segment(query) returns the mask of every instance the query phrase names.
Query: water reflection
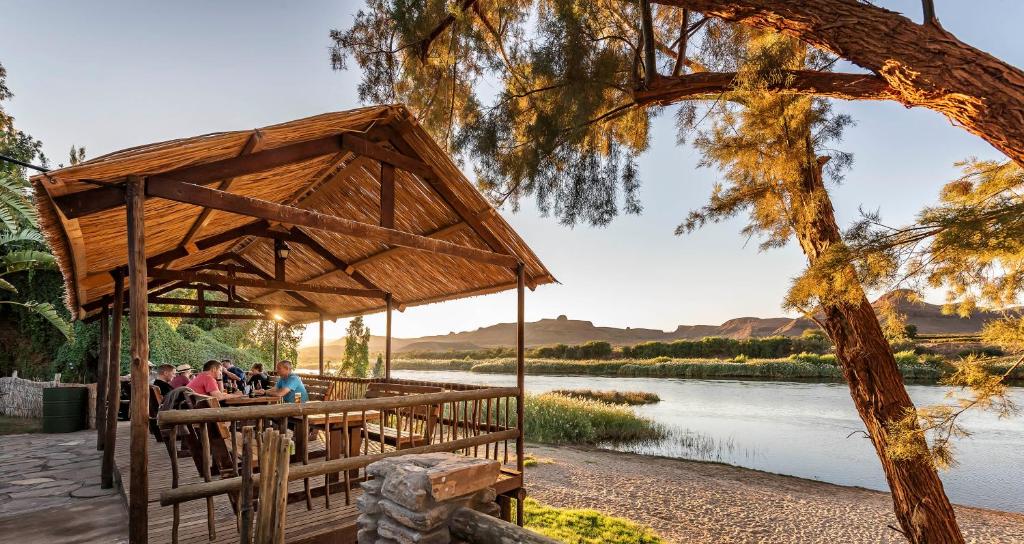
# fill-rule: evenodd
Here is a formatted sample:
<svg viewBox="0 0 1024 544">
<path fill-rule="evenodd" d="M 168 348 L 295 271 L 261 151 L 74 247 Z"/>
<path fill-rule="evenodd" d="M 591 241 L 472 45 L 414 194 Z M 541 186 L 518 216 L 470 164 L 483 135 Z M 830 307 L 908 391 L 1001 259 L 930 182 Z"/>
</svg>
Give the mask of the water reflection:
<svg viewBox="0 0 1024 544">
<path fill-rule="evenodd" d="M 538 393 L 556 389 L 582 388 L 656 392 L 662 399 L 661 403 L 636 407 L 637 412 L 664 426 L 669 432 L 663 440 L 629 444 L 602 444 L 606 447 L 643 454 L 719 462 L 839 484 L 887 490 L 886 482 L 873 448 L 856 413 L 845 384 L 727 380 L 695 380 L 574 376 L 527 376 L 527 390 Z M 1024 418 L 999 419 L 992 414 L 976 412 L 964 417 L 963 423 L 974 435 L 954 442 L 959 466 L 940 473 L 948 494 L 954 503 L 1011 511 L 1024 511 Z M 484 375 L 466 372 L 395 371 L 396 377 L 514 387 L 515 375 Z M 923 385 L 908 385 L 908 391 L 918 406 L 946 402 L 946 388 Z M 1024 388 L 1012 388 L 1011 396 L 1018 405 L 1024 405 Z"/>
</svg>

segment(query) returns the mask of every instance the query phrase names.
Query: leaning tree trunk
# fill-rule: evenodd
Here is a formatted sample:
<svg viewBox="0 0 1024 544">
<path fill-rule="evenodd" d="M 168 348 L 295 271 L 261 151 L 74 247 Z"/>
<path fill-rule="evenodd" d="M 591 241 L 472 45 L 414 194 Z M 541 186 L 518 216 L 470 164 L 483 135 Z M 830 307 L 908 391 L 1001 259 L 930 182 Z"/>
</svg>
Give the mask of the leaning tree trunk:
<svg viewBox="0 0 1024 544">
<path fill-rule="evenodd" d="M 886 450 L 890 443 L 889 424 L 902 419 L 915 407 L 907 392 L 899 369 L 873 309 L 860 287 L 853 266 L 846 265 L 835 274 L 845 275 L 860 293 L 858 303 L 823 303 L 821 322 L 835 347 L 836 354 L 857 410 L 866 428 L 885 473 L 891 491 L 895 514 L 906 537 L 914 544 L 955 544 L 963 541 L 954 513 L 935 468 L 929 459 L 923 457 L 898 461 L 891 459 Z M 843 242 L 832 205 L 822 181 L 821 168 L 827 158 L 805 169 L 804 184 L 799 193 L 793 196 L 794 225 L 802 249 L 812 266 L 825 256 L 829 249 Z"/>
<path fill-rule="evenodd" d="M 954 123 L 984 139 L 1019 165 L 1024 166 L 1024 71 L 966 44 L 935 24 L 918 24 L 898 13 L 875 6 L 861 0 L 650 0 L 654 3 L 683 7 L 725 20 L 783 32 L 817 48 L 829 51 L 875 73 L 887 81 L 901 103 L 907 106 L 921 106 L 942 113 Z M 983 16 L 997 16 L 997 13 L 984 12 Z"/>
</svg>

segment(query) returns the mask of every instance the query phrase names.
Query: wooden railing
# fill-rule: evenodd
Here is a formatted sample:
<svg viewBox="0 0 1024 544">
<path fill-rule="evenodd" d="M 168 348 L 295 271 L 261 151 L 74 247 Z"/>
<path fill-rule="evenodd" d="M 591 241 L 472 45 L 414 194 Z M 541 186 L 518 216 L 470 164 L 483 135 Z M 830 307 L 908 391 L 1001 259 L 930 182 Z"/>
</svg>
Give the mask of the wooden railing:
<svg viewBox="0 0 1024 544">
<path fill-rule="evenodd" d="M 322 425 L 325 416 L 343 443 L 335 443 L 334 451 L 342 450 L 339 458 L 327 459 L 325 453 L 331 451 L 332 432 L 324 432 L 323 459 L 311 462 L 311 447 L 299 447 L 297 463 L 288 471 L 288 481 L 303 480 L 303 490 L 297 500 L 305 499 L 308 508 L 312 508 L 312 496 L 323 496 L 328 506 L 332 494 L 343 493 L 348 504 L 353 483 L 367 478 L 365 467 L 375 461 L 398 455 L 418 453 L 451 452 L 497 460 L 504 464 L 520 464 L 523 453 L 515 447 L 521 431 L 516 427 L 516 388 L 497 388 L 392 380 L 388 384 L 441 386 L 449 389 L 442 392 L 368 398 L 355 398 L 298 404 L 261 405 L 161 411 L 157 418 L 159 426 L 167 431 L 168 443 L 175 444 L 179 432 L 193 438 L 188 448 L 200 457 L 196 463 L 203 481 L 180 485 L 178 458 L 171 454 L 172 472 L 171 488 L 160 491 L 160 505 L 175 507 L 171 541 L 176 542 L 179 522 L 178 507 L 183 502 L 206 499 L 209 536 L 214 535 L 212 497 L 228 495 L 237 514 L 240 509 L 238 496 L 244 485 L 239 468 L 239 430 L 244 426 L 253 426 L 258 431 L 268 426 L 293 430 L 292 436 L 301 444 L 305 443 L 308 429 Z M 384 381 L 317 376 L 316 379 L 342 384 L 352 394 L 365 393 L 370 384 Z M 310 479 L 321 477 L 323 485 L 314 489 Z M 213 480 L 214 467 L 221 479 Z M 251 476 L 258 487 L 259 474 Z"/>
</svg>

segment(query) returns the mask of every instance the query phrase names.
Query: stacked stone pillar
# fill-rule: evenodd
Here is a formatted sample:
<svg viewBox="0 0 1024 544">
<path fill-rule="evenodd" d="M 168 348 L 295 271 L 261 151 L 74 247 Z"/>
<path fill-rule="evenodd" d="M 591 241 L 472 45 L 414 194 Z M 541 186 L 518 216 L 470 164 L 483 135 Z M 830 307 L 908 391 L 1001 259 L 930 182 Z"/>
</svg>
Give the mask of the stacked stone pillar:
<svg viewBox="0 0 1024 544">
<path fill-rule="evenodd" d="M 361 484 L 364 492 L 356 501 L 361 514 L 358 519 L 358 544 L 447 544 L 455 541 L 449 530 L 449 520 L 457 509 L 464 507 L 492 516 L 497 516 L 499 512 L 493 485 L 497 481 L 500 466 L 497 461 L 469 457 L 447 453 L 436 453 L 388 458 L 369 465 L 366 471 L 374 478 Z"/>
</svg>

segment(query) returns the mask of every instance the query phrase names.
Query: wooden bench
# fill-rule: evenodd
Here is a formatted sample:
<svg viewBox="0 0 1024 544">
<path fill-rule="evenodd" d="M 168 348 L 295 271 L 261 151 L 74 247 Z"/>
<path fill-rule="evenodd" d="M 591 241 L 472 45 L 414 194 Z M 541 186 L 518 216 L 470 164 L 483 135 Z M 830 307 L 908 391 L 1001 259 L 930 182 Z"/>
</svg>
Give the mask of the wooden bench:
<svg viewBox="0 0 1024 544">
<path fill-rule="evenodd" d="M 412 406 L 401 415 L 400 410 L 393 409 L 381 411 L 385 422 L 393 415 L 399 427 L 383 426 L 368 422 L 365 426 L 368 438 L 372 441 L 381 441 L 398 449 L 410 448 L 430 444 L 433 437 L 435 426 L 441 415 L 441 404 L 428 406 Z M 442 392 L 444 388 L 433 386 L 410 385 L 381 382 L 375 382 L 368 385 L 365 398 L 376 398 Z"/>
</svg>

